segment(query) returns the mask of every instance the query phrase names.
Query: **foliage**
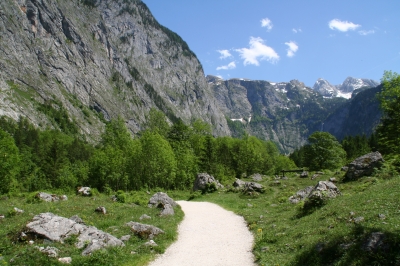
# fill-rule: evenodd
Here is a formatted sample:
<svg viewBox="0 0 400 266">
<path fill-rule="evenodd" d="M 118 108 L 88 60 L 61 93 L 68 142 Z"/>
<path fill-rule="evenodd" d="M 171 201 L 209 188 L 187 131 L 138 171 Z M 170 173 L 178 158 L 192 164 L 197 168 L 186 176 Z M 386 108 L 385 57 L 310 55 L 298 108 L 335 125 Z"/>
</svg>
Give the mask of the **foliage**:
<svg viewBox="0 0 400 266">
<path fill-rule="evenodd" d="M 310 168 L 310 170 L 317 170 L 328 169 L 333 170 L 340 167 L 344 164 L 344 160 L 346 156 L 346 154 L 342 147 L 333 135 L 332 135 L 327 132 L 315 132 L 308 138 L 309 144 L 305 147 L 305 151 L 306 161 L 307 161 L 306 166 Z"/>
<path fill-rule="evenodd" d="M 382 83 L 383 87 L 381 93 L 378 94 L 378 98 L 380 102 L 380 106 L 384 114 L 381 120 L 381 124 L 378 126 L 377 130 L 379 146 L 380 151 L 385 154 L 400 154 L 400 127 L 398 126 L 400 123 L 400 75 L 395 72 L 385 71 L 384 75 L 382 79 Z"/>
<path fill-rule="evenodd" d="M 4 194 L 9 192 L 15 182 L 15 176 L 19 173 L 20 169 L 20 158 L 18 149 L 14 142 L 14 139 L 7 133 L 0 129 L 0 158 L 1 156 L 0 164 L 0 174 L 1 178 L 0 187 L 0 194 Z"/>
</svg>

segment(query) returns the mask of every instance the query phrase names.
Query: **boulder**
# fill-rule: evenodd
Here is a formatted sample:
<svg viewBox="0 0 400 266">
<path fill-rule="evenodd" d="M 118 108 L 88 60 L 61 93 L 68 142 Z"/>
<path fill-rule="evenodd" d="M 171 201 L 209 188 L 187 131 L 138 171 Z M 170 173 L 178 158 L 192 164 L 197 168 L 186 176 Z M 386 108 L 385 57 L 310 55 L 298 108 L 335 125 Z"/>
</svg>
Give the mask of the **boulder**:
<svg viewBox="0 0 400 266">
<path fill-rule="evenodd" d="M 168 203 L 164 205 L 163 204 L 162 210 L 160 214 L 160 216 L 167 216 L 174 215 L 174 210 L 172 206 Z"/>
<path fill-rule="evenodd" d="M 68 199 L 67 195 L 61 195 L 60 198 L 60 200 L 64 201 L 68 200 Z"/>
<path fill-rule="evenodd" d="M 258 192 L 262 193 L 264 192 L 264 188 L 261 184 L 253 182 L 246 182 L 246 183 L 243 189 L 244 192 Z"/>
<path fill-rule="evenodd" d="M 86 226 L 85 230 L 81 233 L 77 239 L 76 247 L 81 248 L 85 247 L 81 255 L 90 255 L 95 251 L 104 248 L 108 247 L 121 246 L 125 246 L 122 240 L 115 237 L 110 234 L 100 230 L 95 227 L 91 226 Z"/>
<path fill-rule="evenodd" d="M 220 184 L 218 180 L 216 180 L 213 176 L 206 173 L 199 173 L 196 178 L 194 182 L 193 189 L 193 191 L 195 191 L 199 190 L 204 191 L 207 187 L 213 183 L 215 184 L 216 189 L 223 188 L 223 185 Z"/>
<path fill-rule="evenodd" d="M 241 189 L 244 188 L 244 187 L 246 183 L 246 182 L 236 178 L 236 179 L 233 184 L 234 187 L 237 188 Z"/>
<path fill-rule="evenodd" d="M 83 220 L 77 215 L 75 215 L 69 218 L 69 219 L 79 224 L 85 224 Z"/>
<path fill-rule="evenodd" d="M 167 204 L 171 205 L 173 207 L 177 206 L 177 203 L 165 193 L 161 192 L 157 192 L 151 197 L 148 203 L 148 207 L 152 208 L 155 207 L 162 207 Z M 158 206 L 161 204 L 163 206 Z"/>
<path fill-rule="evenodd" d="M 310 193 L 313 189 L 315 187 L 311 186 L 309 186 L 304 189 L 297 191 L 296 194 L 290 197 L 289 198 L 289 202 L 293 204 L 296 204 L 303 200 L 305 200 Z"/>
<path fill-rule="evenodd" d="M 371 152 L 356 159 L 348 165 L 348 169 L 345 175 L 344 181 L 352 181 L 364 176 L 370 176 L 373 172 L 375 168 L 377 168 L 381 167 L 381 166 L 384 161 L 382 155 L 378 152 Z"/>
<path fill-rule="evenodd" d="M 79 187 L 77 191 L 79 195 L 86 196 L 91 196 L 91 191 L 90 187 Z"/>
<path fill-rule="evenodd" d="M 127 240 L 128 242 L 131 237 L 131 235 L 125 235 L 121 237 L 120 240 L 126 242 Z"/>
<path fill-rule="evenodd" d="M 76 247 L 80 248 L 87 247 L 83 250 L 82 255 L 89 255 L 95 250 L 111 246 L 124 246 L 123 242 L 115 237 L 92 226 L 88 226 L 78 223 L 73 220 L 69 219 L 49 213 L 42 213 L 35 216 L 31 222 L 27 224 L 25 234 L 35 235 L 52 241 L 61 242 L 61 244 L 64 240 L 72 235 L 78 235 Z"/>
<path fill-rule="evenodd" d="M 66 238 L 72 235 L 77 235 L 85 230 L 85 226 L 77 223 L 75 221 L 59 216 L 55 215 L 51 213 L 42 213 L 35 216 L 31 222 L 26 225 L 27 229 L 25 233 L 29 234 L 33 234 L 52 241 L 61 242 Z"/>
<path fill-rule="evenodd" d="M 126 224 L 127 226 L 131 227 L 131 230 L 137 235 L 144 239 L 150 238 L 151 239 L 160 234 L 164 234 L 164 231 L 157 227 L 151 225 L 134 222 L 131 221 Z"/>
<path fill-rule="evenodd" d="M 39 192 L 35 197 L 43 201 L 49 202 L 53 202 L 58 201 L 60 200 L 58 196 L 56 195 L 43 192 Z"/>
<path fill-rule="evenodd" d="M 322 205 L 325 201 L 326 199 L 330 198 L 334 198 L 339 195 L 341 194 L 341 193 L 337 187 L 331 182 L 327 181 L 319 181 L 317 184 L 311 191 L 307 197 L 305 201 L 305 207 L 313 207 Z"/>
</svg>

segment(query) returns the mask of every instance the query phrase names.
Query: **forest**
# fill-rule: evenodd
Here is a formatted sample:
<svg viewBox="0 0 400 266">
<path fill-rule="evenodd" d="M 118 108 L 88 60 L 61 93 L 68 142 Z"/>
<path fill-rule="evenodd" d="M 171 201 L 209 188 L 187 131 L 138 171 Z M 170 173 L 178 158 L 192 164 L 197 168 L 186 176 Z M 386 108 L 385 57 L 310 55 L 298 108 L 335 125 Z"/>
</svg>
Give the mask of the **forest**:
<svg viewBox="0 0 400 266">
<path fill-rule="evenodd" d="M 119 118 L 107 122 L 99 144 L 88 143 L 73 122 L 62 108 L 54 109 L 50 102 L 39 107 L 55 121 L 59 128 L 41 130 L 35 127 L 24 117 L 16 121 L 4 116 L 0 118 L 0 156 L 4 157 L 0 164 L 0 174 L 2 178 L 0 185 L 0 194 L 19 192 L 27 192 L 50 189 L 58 189 L 66 191 L 73 191 L 80 186 L 89 186 L 101 192 L 162 189 L 190 190 L 197 173 L 206 172 L 216 177 L 220 182 L 225 183 L 256 173 L 267 175 L 278 174 L 281 170 L 302 167 L 309 170 L 336 169 L 350 162 L 355 158 L 371 151 L 380 150 L 396 167 L 398 163 L 399 139 L 398 125 L 399 115 L 399 74 L 386 71 L 382 81 L 384 89 L 378 96 L 385 115 L 375 133 L 370 136 L 347 136 L 340 142 L 327 132 L 314 132 L 308 139 L 308 144 L 296 150 L 289 156 L 281 155 L 275 143 L 244 134 L 241 138 L 223 137 L 213 137 L 210 126 L 200 120 L 194 120 L 189 126 L 178 119 L 175 123 L 169 124 L 166 117 L 162 112 L 155 109 L 150 110 L 143 130 L 132 137 L 123 120 Z"/>
</svg>

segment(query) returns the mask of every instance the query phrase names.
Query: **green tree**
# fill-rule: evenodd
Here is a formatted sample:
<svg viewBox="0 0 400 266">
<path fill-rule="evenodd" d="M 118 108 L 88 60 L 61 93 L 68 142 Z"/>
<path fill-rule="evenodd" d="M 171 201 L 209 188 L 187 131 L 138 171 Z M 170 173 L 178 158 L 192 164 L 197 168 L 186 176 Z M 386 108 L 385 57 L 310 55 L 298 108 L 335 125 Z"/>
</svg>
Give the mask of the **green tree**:
<svg viewBox="0 0 400 266">
<path fill-rule="evenodd" d="M 379 148 L 382 153 L 387 154 L 399 154 L 400 152 L 400 81 L 400 75 L 395 72 L 385 71 L 384 75 L 381 81 L 382 83 L 382 91 L 378 94 L 378 98 L 380 102 L 380 106 L 383 112 L 383 117 L 381 118 L 381 122 L 377 129 Z"/>
<path fill-rule="evenodd" d="M 146 117 L 146 122 L 144 125 L 145 130 L 160 134 L 164 137 L 166 137 L 169 131 L 170 127 L 167 121 L 167 119 L 164 113 L 154 108 L 151 108 L 148 115 Z"/>
<path fill-rule="evenodd" d="M 12 187 L 16 184 L 15 178 L 19 171 L 19 166 L 20 160 L 19 151 L 17 147 L 14 142 L 14 139 L 7 133 L 0 129 L 0 158 L 1 156 L 0 165 L 0 175 L 1 179 L 0 186 L 0 194 L 8 193 Z"/>
<path fill-rule="evenodd" d="M 175 187 L 176 166 L 177 166 L 173 149 L 166 139 L 163 138 L 160 134 L 146 131 L 140 139 L 142 150 L 140 157 L 141 161 L 141 173 L 140 177 L 142 183 L 147 185 L 150 188 L 154 188 L 159 187 L 167 189 L 174 189 Z"/>
<path fill-rule="evenodd" d="M 317 170 L 326 169 L 333 170 L 343 165 L 346 157 L 346 153 L 340 144 L 335 137 L 327 132 L 314 132 L 308 139 L 309 144 L 305 148 L 305 154 L 307 165 L 310 170 Z"/>
</svg>

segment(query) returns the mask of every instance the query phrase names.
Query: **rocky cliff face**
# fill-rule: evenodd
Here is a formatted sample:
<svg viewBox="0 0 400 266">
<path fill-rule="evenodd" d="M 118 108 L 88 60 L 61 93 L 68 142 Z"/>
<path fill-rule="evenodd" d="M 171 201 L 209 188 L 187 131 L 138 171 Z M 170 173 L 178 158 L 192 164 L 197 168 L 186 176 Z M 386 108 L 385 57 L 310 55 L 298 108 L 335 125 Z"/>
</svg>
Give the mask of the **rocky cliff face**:
<svg viewBox="0 0 400 266">
<path fill-rule="evenodd" d="M 379 124 L 382 113 L 379 107 L 379 102 L 377 99 L 376 94 L 381 91 L 382 87 L 378 86 L 373 88 L 355 90 L 353 93 L 352 98 L 335 111 L 325 120 L 323 129 L 336 137 L 336 138 L 341 139 L 348 135 L 359 135 L 364 134 L 368 136 L 373 132 L 378 124 Z"/>
<path fill-rule="evenodd" d="M 214 132 L 217 136 L 230 134 L 225 118 L 219 110 L 205 79 L 201 64 L 187 45 L 177 34 L 158 24 L 144 3 L 137 0 L 128 1 L 122 0 L 71 0 L 67 1 L 45 0 L 2 0 L 0 7 L 0 115 L 6 115 L 17 119 L 19 115 L 27 117 L 38 126 L 56 126 L 49 117 L 37 107 L 47 105 L 56 110 L 63 108 L 79 126 L 82 133 L 96 140 L 103 127 L 102 116 L 107 120 L 121 115 L 133 133 L 140 130 L 150 108 L 157 108 L 163 111 L 171 121 L 179 118 L 188 123 L 194 118 L 199 118 L 213 125 Z"/>
<path fill-rule="evenodd" d="M 322 97 L 319 93 L 305 86 L 304 83 L 294 80 L 289 82 L 273 83 L 265 81 L 257 81 L 238 79 L 223 80 L 213 76 L 207 76 L 208 81 L 218 102 L 220 108 L 228 119 L 230 120 L 229 124 L 233 134 L 239 135 L 247 132 L 263 139 L 275 141 L 281 150 L 287 153 L 304 144 L 308 136 L 313 132 L 321 129 L 322 123 L 327 116 L 342 105 L 346 100 L 342 98 L 326 99 Z"/>
</svg>

